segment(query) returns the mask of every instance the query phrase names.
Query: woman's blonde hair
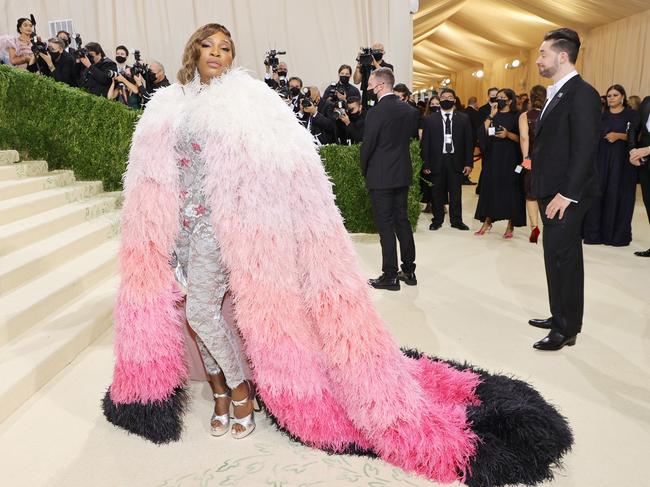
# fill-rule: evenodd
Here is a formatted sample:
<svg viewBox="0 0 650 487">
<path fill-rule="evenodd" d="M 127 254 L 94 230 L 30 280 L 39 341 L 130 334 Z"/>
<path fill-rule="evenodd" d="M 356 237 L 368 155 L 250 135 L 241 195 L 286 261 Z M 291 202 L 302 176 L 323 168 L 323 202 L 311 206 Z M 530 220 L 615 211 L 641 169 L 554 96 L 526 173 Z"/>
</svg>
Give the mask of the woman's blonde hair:
<svg viewBox="0 0 650 487">
<path fill-rule="evenodd" d="M 197 64 L 200 54 L 201 43 L 206 39 L 216 33 L 220 32 L 227 36 L 231 44 L 233 60 L 235 56 L 235 44 L 228 29 L 222 25 L 214 23 L 210 23 L 201 27 L 194 32 L 188 41 L 184 49 L 182 60 L 182 66 L 177 74 L 177 78 L 180 83 L 184 85 L 188 83 L 194 78 L 197 68 Z"/>
</svg>

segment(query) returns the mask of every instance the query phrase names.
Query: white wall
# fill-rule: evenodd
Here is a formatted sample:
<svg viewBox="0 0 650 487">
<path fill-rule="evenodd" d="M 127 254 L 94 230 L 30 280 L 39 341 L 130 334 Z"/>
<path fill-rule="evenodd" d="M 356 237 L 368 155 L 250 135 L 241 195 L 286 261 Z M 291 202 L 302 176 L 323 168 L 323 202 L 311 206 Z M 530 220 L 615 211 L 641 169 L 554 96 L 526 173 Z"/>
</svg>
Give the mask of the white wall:
<svg viewBox="0 0 650 487">
<path fill-rule="evenodd" d="M 138 47 L 146 60 L 157 60 L 163 63 L 170 79 L 175 78 L 185 43 L 194 30 L 205 23 L 214 22 L 223 24 L 232 32 L 237 48 L 236 64 L 252 69 L 261 78 L 265 69 L 262 63 L 266 50 L 275 47 L 289 52 L 283 59 L 289 64 L 289 74 L 301 76 L 306 83 L 323 87 L 336 80 L 339 64 L 354 65 L 357 50 L 376 41 L 384 42 L 387 61 L 394 65 L 397 81 L 412 85 L 412 22 L 409 10 L 409 0 L 133 0 L 32 0 L 28 2 L 0 0 L 0 34 L 16 32 L 16 19 L 36 15 L 38 34 L 48 38 L 48 21 L 73 18 L 76 31 L 81 32 L 84 42 L 98 41 L 110 57 L 114 59 L 114 46 L 124 43 L 131 52 Z"/>
</svg>

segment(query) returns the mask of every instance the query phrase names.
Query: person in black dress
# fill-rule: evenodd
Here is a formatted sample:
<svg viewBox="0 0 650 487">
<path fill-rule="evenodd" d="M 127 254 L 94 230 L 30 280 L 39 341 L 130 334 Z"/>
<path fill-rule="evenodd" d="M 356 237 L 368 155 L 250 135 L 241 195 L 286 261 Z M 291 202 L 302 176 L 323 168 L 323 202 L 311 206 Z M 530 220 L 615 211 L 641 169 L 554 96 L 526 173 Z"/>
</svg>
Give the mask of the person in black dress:
<svg viewBox="0 0 650 487">
<path fill-rule="evenodd" d="M 522 165 L 525 169 L 524 176 L 524 190 L 526 201 L 526 208 L 531 229 L 531 234 L 528 240 L 532 243 L 536 243 L 540 234 L 539 225 L 539 209 L 537 201 L 530 193 L 531 167 L 532 162 L 530 156 L 532 154 L 537 123 L 541 114 L 541 110 L 544 105 L 546 98 L 546 89 L 540 85 L 536 85 L 531 88 L 530 97 L 527 101 L 529 105 L 530 109 L 522 113 L 519 117 L 520 145 L 523 157 Z"/>
<path fill-rule="evenodd" d="M 474 234 L 480 237 L 492 228 L 493 221 L 508 220 L 508 225 L 503 237 L 508 239 L 513 237 L 513 227 L 525 225 L 526 218 L 521 171 L 515 172 L 521 161 L 519 142 L 518 113 L 516 111 L 516 94 L 510 89 L 501 89 L 497 95 L 497 103 L 478 132 L 479 141 L 483 155 L 483 164 L 481 172 L 481 189 L 474 218 L 483 222 L 482 228 Z"/>
<path fill-rule="evenodd" d="M 433 184 L 431 174 L 426 174 L 423 167 L 420 171 L 420 183 L 421 203 L 425 203 L 425 208 L 423 209 L 423 213 L 433 213 L 433 209 L 432 205 L 433 199 Z M 422 140 L 424 120 L 429 117 L 433 113 L 440 113 L 440 101 L 438 96 L 432 96 L 427 102 L 427 104 L 423 114 L 419 119 L 418 132 L 420 140 Z"/>
<path fill-rule="evenodd" d="M 627 143 L 627 129 L 635 118 L 635 112 L 627 106 L 625 89 L 619 85 L 612 85 L 606 92 L 608 106 L 601 116 L 601 139 L 599 145 L 597 164 L 601 195 L 593 203 L 587 214 L 583 228 L 584 244 L 602 244 L 616 246 L 628 246 L 632 240 L 631 223 L 634 209 L 637 174 L 636 168 L 630 164 Z"/>
</svg>

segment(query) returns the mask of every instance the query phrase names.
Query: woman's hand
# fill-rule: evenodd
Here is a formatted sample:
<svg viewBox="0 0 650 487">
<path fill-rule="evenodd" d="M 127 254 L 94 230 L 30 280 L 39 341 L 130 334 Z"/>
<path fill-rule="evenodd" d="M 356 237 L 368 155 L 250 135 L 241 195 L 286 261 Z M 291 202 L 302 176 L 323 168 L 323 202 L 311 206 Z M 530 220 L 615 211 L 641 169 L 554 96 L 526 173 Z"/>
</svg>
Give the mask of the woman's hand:
<svg viewBox="0 0 650 487">
<path fill-rule="evenodd" d="M 503 139 L 507 138 L 509 134 L 508 130 L 503 127 L 500 127 L 500 130 L 496 131 L 495 133 L 495 137 Z"/>
<path fill-rule="evenodd" d="M 604 137 L 608 142 L 613 143 L 619 140 L 624 140 L 622 136 L 626 134 L 622 134 L 614 132 L 609 132 L 609 133 L 604 136 Z"/>
</svg>

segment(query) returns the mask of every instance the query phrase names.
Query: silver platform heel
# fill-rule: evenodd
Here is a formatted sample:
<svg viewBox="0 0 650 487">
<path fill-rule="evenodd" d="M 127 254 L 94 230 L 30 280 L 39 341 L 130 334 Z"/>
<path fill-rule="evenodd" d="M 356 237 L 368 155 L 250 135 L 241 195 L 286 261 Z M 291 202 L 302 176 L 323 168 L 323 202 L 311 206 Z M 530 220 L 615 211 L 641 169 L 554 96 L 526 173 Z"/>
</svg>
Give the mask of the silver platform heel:
<svg viewBox="0 0 650 487">
<path fill-rule="evenodd" d="M 228 412 L 222 415 L 218 415 L 214 412 L 211 418 L 211 434 L 216 437 L 220 437 L 227 433 L 230 428 L 230 406 Z M 215 399 L 224 398 L 230 398 L 232 393 L 227 392 L 222 394 L 216 393 L 213 394 Z M 222 424 L 218 427 L 214 427 L 212 423 L 218 421 Z"/>
<path fill-rule="evenodd" d="M 231 434 L 234 439 L 242 439 L 250 435 L 254 431 L 256 426 L 254 416 L 255 409 L 250 414 L 243 418 L 237 418 L 233 413 L 232 420 L 233 426 L 237 424 L 245 428 L 243 432 L 238 432 L 234 429 L 231 428 Z M 248 398 L 241 400 L 232 400 L 232 405 L 235 407 L 239 407 L 243 406 L 250 401 L 254 401 L 255 397 L 250 382 L 246 381 L 248 386 Z"/>
</svg>

